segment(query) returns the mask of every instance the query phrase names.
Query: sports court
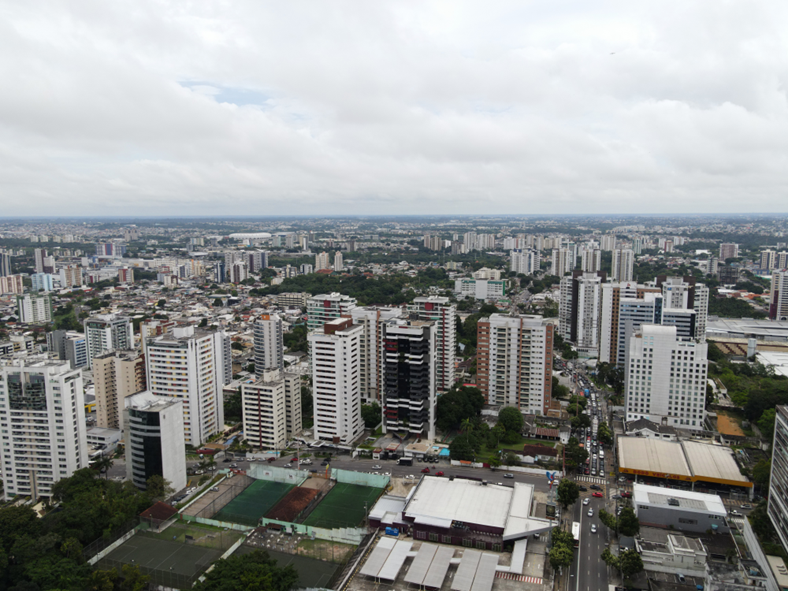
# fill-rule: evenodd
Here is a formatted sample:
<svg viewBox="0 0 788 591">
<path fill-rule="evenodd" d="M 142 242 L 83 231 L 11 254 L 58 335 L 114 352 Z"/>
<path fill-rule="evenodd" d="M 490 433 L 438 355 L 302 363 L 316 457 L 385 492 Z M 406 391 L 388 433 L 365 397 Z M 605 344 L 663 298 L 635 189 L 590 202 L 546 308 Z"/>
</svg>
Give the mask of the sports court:
<svg viewBox="0 0 788 591">
<path fill-rule="evenodd" d="M 332 578 L 341 565 L 334 563 L 296 555 L 270 550 L 266 550 L 270 557 L 276 559 L 278 567 L 285 567 L 291 564 L 299 574 L 299 580 L 295 587 L 298 588 L 327 588 Z M 236 555 L 243 554 L 256 550 L 257 549 L 243 544 L 234 554 Z"/>
<path fill-rule="evenodd" d="M 294 485 L 264 480 L 256 480 L 222 508 L 212 519 L 222 521 L 227 521 L 244 525 L 257 526 L 260 519 L 292 489 Z"/>
<path fill-rule="evenodd" d="M 325 528 L 358 527 L 366 516 L 365 509 L 369 511 L 385 489 L 345 483 L 337 483 L 311 513 L 303 523 L 306 525 Z"/>
</svg>

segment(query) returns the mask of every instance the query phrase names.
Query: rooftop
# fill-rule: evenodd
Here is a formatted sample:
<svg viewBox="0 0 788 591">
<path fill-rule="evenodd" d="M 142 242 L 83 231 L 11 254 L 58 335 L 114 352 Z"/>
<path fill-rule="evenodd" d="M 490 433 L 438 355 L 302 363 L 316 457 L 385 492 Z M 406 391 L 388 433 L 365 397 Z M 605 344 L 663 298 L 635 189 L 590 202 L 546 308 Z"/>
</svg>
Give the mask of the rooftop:
<svg viewBox="0 0 788 591">
<path fill-rule="evenodd" d="M 676 489 L 667 489 L 660 487 L 638 484 L 633 485 L 633 503 L 670 506 L 669 500 L 674 499 L 679 503 L 678 507 L 683 509 L 716 513 L 725 515 L 727 512 L 720 497 L 716 495 Z"/>
</svg>

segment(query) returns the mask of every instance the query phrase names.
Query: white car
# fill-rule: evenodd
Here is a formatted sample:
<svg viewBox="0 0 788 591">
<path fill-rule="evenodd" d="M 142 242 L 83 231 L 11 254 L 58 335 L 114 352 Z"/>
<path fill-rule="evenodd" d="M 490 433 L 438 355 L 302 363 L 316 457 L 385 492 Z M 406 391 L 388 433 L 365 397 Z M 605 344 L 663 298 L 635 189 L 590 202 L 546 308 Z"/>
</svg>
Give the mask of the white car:
<svg viewBox="0 0 788 591">
<path fill-rule="evenodd" d="M 408 479 L 415 479 L 415 476 L 413 475 L 406 475 L 405 478 Z"/>
<path fill-rule="evenodd" d="M 378 464 L 372 466 L 373 471 L 374 470 L 379 470 L 381 469 L 381 465 L 376 465 Z"/>
<path fill-rule="evenodd" d="M 597 528 L 596 524 L 592 524 L 590 529 L 591 533 L 597 533 Z"/>
<path fill-rule="evenodd" d="M 588 517 L 593 517 L 594 513 L 593 509 L 591 508 L 589 508 L 588 513 L 587 512 Z"/>
<path fill-rule="evenodd" d="M 584 497 L 583 504 L 584 506 L 589 504 L 590 500 L 587 496 L 585 499 Z"/>
</svg>

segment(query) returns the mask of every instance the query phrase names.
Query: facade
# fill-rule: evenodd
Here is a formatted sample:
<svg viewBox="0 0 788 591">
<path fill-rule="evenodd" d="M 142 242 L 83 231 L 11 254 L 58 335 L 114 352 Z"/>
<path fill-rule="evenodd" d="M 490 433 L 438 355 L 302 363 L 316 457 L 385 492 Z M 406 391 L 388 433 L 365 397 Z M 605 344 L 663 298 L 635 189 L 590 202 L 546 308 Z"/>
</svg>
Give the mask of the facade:
<svg viewBox="0 0 788 591">
<path fill-rule="evenodd" d="M 513 249 L 510 253 L 510 270 L 518 274 L 531 275 L 535 274 L 540 268 L 540 256 L 538 251 L 533 249 Z"/>
<path fill-rule="evenodd" d="M 124 284 L 129 284 L 134 283 L 134 272 L 133 268 L 127 267 L 122 267 L 118 269 L 118 279 L 119 283 Z"/>
<path fill-rule="evenodd" d="M 576 259 L 574 251 L 572 249 L 564 248 L 556 248 L 552 250 L 551 267 L 551 274 L 555 276 L 562 277 L 573 270 L 575 266 Z"/>
<path fill-rule="evenodd" d="M 594 273 L 601 270 L 601 249 L 591 247 L 589 248 L 584 248 L 581 252 L 581 270 L 584 272 Z"/>
<path fill-rule="evenodd" d="M 283 326 L 281 318 L 276 314 L 263 314 L 254 322 L 254 353 L 255 373 L 259 378 L 264 372 L 274 369 L 284 370 Z"/>
<path fill-rule="evenodd" d="M 60 269 L 60 283 L 62 288 L 69 288 L 83 285 L 82 268 L 76 265 L 70 265 Z"/>
<path fill-rule="evenodd" d="M 730 258 L 738 258 L 739 254 L 739 249 L 738 244 L 732 243 L 721 243 L 719 251 L 719 261 L 724 262 Z"/>
<path fill-rule="evenodd" d="M 436 403 L 437 399 L 435 378 L 437 326 L 434 322 L 414 320 L 394 319 L 383 323 L 382 346 L 383 432 L 408 433 L 433 441 L 435 437 Z"/>
<path fill-rule="evenodd" d="M 146 387 L 144 356 L 134 351 L 112 351 L 103 353 L 94 358 L 92 368 L 96 406 L 96 426 L 103 428 L 119 429 L 122 427 L 124 404 L 125 399 L 134 394 L 143 391 Z"/>
<path fill-rule="evenodd" d="M 364 331 L 361 343 L 360 354 L 360 390 L 363 403 L 369 403 L 375 401 L 380 403 L 382 399 L 382 364 L 381 359 L 383 355 L 382 340 L 382 326 L 385 321 L 403 316 L 403 309 L 398 307 L 357 307 L 349 311 L 354 324 L 363 327 Z"/>
<path fill-rule="evenodd" d="M 601 236 L 600 243 L 602 251 L 612 251 L 616 249 L 617 239 L 614 234 L 606 234 Z"/>
<path fill-rule="evenodd" d="M 123 425 L 124 429 L 127 478 L 139 489 L 146 490 L 148 479 L 155 475 L 162 476 L 176 492 L 186 487 L 187 483 L 182 400 L 156 396 L 148 391 L 143 391 L 126 398 L 124 402 Z"/>
<path fill-rule="evenodd" d="M 77 470 L 88 467 L 83 384 L 81 370 L 74 370 L 64 361 L 32 356 L 12 360 L 0 361 L 0 421 L 4 434 L 0 441 L 0 461 L 5 499 L 28 495 L 35 499 L 51 496 L 51 486 L 60 479 L 69 477 Z"/>
<path fill-rule="evenodd" d="M 779 404 L 776 408 L 776 417 L 772 450 L 771 476 L 769 485 L 768 506 L 768 515 L 784 547 L 788 547 L 788 407 Z"/>
<path fill-rule="evenodd" d="M 336 251 L 334 257 L 334 271 L 340 272 L 344 270 L 343 256 L 341 251 Z"/>
<path fill-rule="evenodd" d="M 777 271 L 772 274 L 769 308 L 769 318 L 772 320 L 788 320 L 788 270 Z"/>
<path fill-rule="evenodd" d="M 693 431 L 703 430 L 706 416 L 705 404 L 707 377 L 707 344 L 681 340 L 677 335 L 677 327 L 645 324 L 630 339 L 625 372 L 625 393 L 626 421 L 632 421 L 643 418 L 657 423 Z"/>
<path fill-rule="evenodd" d="M 96 256 L 104 258 L 122 258 L 126 252 L 126 244 L 119 242 L 109 242 L 105 243 L 96 243 Z"/>
<path fill-rule="evenodd" d="M 721 498 L 716 495 L 678 489 L 668 489 L 661 487 L 637 484 L 633 485 L 632 503 L 641 526 L 648 526 L 670 528 L 675 530 L 701 533 L 712 530 L 718 533 L 729 533 L 730 529 L 726 510 Z"/>
<path fill-rule="evenodd" d="M 35 270 L 36 274 L 48 272 L 45 268 L 45 260 L 48 256 L 46 249 L 34 249 L 34 262 Z"/>
<path fill-rule="evenodd" d="M 53 318 L 53 308 L 51 298 L 49 294 L 37 293 L 30 293 L 22 295 L 17 295 L 16 299 L 19 321 L 23 323 L 34 324 L 51 322 Z"/>
<path fill-rule="evenodd" d="M 69 361 L 70 367 L 73 369 L 88 367 L 87 346 L 85 336 L 81 333 L 73 331 L 56 330 L 47 333 L 47 347 L 49 351 L 57 355 L 57 359 Z"/>
<path fill-rule="evenodd" d="M 617 331 L 617 350 L 615 361 L 620 367 L 625 365 L 630 341 L 637 330 L 644 324 L 662 324 L 662 316 L 664 300 L 660 293 L 649 292 L 643 294 L 643 298 L 621 298 L 619 304 L 619 315 Z"/>
<path fill-rule="evenodd" d="M 454 292 L 463 297 L 472 297 L 479 300 L 488 301 L 495 301 L 504 298 L 506 294 L 506 281 L 494 280 L 464 278 L 455 280 L 455 285 Z"/>
<path fill-rule="evenodd" d="M 515 406 L 523 412 L 539 415 L 546 414 L 550 406 L 552 389 L 553 325 L 544 321 L 541 316 L 510 316 L 493 314 L 486 318 L 480 318 L 477 325 L 477 385 L 482 391 L 488 404 L 503 406 Z"/>
<path fill-rule="evenodd" d="M 175 326 L 175 322 L 171 320 L 150 319 L 140 323 L 139 332 L 141 347 L 144 355 L 146 344 L 149 339 L 157 336 L 161 336 L 166 334 L 170 334 L 172 330 Z"/>
<path fill-rule="evenodd" d="M 261 373 L 255 382 L 241 384 L 241 397 L 243 408 L 243 424 L 244 434 L 247 442 L 260 449 L 277 450 L 286 448 L 288 438 L 293 437 L 301 431 L 300 376 L 277 369 L 271 369 Z"/>
<path fill-rule="evenodd" d="M 709 288 L 705 285 L 696 283 L 696 277 L 676 277 L 658 276 L 655 281 L 646 284 L 662 288 L 665 308 L 680 309 L 691 309 L 696 311 L 696 333 L 695 338 L 705 342 L 709 300 Z"/>
<path fill-rule="evenodd" d="M 592 273 L 585 273 L 581 271 L 574 271 L 571 276 L 562 277 L 560 284 L 559 319 L 559 328 L 564 339 L 575 344 L 578 350 L 594 355 L 598 354 L 602 300 L 602 286 L 605 282 L 606 276 L 604 272 Z"/>
<path fill-rule="evenodd" d="M 646 293 L 661 293 L 659 288 L 646 288 L 633 282 L 615 282 L 602 284 L 602 297 L 599 344 L 599 362 L 617 363 L 619 340 L 619 323 L 622 298 L 644 298 Z"/>
<path fill-rule="evenodd" d="M 420 320 L 435 322 L 437 330 L 436 341 L 437 356 L 436 365 L 436 388 L 439 393 L 447 391 L 455 384 L 455 358 L 457 342 L 456 331 L 456 319 L 457 313 L 456 306 L 446 297 L 431 296 L 425 297 L 415 297 L 412 305 L 408 306 L 408 310 Z"/>
<path fill-rule="evenodd" d="M 292 307 L 303 308 L 307 306 L 307 302 L 310 296 L 305 292 L 290 292 L 286 293 L 281 293 L 276 296 L 277 305 L 284 308 Z"/>
<path fill-rule="evenodd" d="M 351 310 L 356 307 L 357 299 L 344 295 L 336 293 L 315 295 L 307 300 L 307 327 L 309 331 L 320 330 L 325 323 L 340 317 L 349 315 Z"/>
<path fill-rule="evenodd" d="M 612 250 L 612 270 L 611 277 L 613 281 L 625 282 L 629 282 L 633 280 L 634 264 L 634 252 L 630 249 L 617 249 Z"/>
<path fill-rule="evenodd" d="M 48 273 L 36 273 L 31 275 L 31 291 L 36 292 L 43 291 L 47 292 L 55 290 L 55 277 Z"/>
<path fill-rule="evenodd" d="M 18 294 L 20 295 L 24 293 L 24 287 L 22 275 L 9 275 L 7 276 L 0 276 L 0 294 Z"/>
<path fill-rule="evenodd" d="M 190 327 L 175 327 L 170 334 L 148 339 L 145 353 L 147 388 L 155 395 L 183 399 L 184 433 L 186 443 L 196 447 L 224 428 L 223 399 L 223 385 L 232 381 L 231 354 L 229 339 L 222 331 L 212 332 L 203 331 Z"/>
<path fill-rule="evenodd" d="M 12 275 L 12 270 L 11 259 L 9 254 L 5 252 L 0 252 L 0 277 L 7 277 Z"/>
<path fill-rule="evenodd" d="M 760 252 L 760 260 L 759 269 L 766 271 L 771 271 L 777 267 L 777 251 L 767 249 Z"/>
<path fill-rule="evenodd" d="M 129 350 L 134 349 L 134 341 L 133 326 L 130 317 L 112 315 L 101 315 L 85 319 L 84 324 L 85 336 L 87 344 L 89 366 L 93 358 L 107 351 L 120 350 Z"/>
<path fill-rule="evenodd" d="M 315 439 L 347 444 L 351 443 L 363 433 L 364 425 L 361 417 L 360 370 L 361 343 L 364 332 L 363 326 L 353 326 L 350 318 L 337 318 L 324 324 L 321 331 L 312 332 L 308 336 L 310 350 L 312 371 L 314 432 Z"/>
<path fill-rule="evenodd" d="M 315 271 L 319 271 L 325 269 L 330 269 L 329 259 L 329 255 L 325 251 L 315 255 Z"/>
</svg>

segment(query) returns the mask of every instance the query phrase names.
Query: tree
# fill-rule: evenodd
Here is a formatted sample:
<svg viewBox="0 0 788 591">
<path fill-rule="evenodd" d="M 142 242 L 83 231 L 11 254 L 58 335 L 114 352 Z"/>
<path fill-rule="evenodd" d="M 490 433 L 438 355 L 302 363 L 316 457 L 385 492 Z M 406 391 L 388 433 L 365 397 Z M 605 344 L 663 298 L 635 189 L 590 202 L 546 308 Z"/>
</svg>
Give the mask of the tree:
<svg viewBox="0 0 788 591">
<path fill-rule="evenodd" d="M 613 554 L 607 546 L 601 555 L 601 559 L 609 566 L 618 570 L 619 566 L 618 557 Z"/>
<path fill-rule="evenodd" d="M 225 421 L 229 423 L 238 423 L 242 421 L 242 414 L 243 410 L 240 389 L 239 389 L 231 393 L 229 392 L 225 393 L 223 403 Z"/>
<path fill-rule="evenodd" d="M 600 442 L 605 445 L 609 445 L 612 444 L 613 440 L 612 432 L 606 422 L 601 422 L 598 426 L 597 436 Z"/>
<path fill-rule="evenodd" d="M 629 579 L 643 570 L 644 566 L 640 555 L 636 550 L 630 549 L 621 553 L 618 558 L 618 567 L 625 579 Z"/>
<path fill-rule="evenodd" d="M 573 559 L 573 549 L 562 544 L 560 545 L 554 545 L 549 553 L 549 561 L 552 568 L 557 571 L 561 568 L 570 566 Z"/>
<path fill-rule="evenodd" d="M 162 499 L 172 494 L 174 491 L 169 481 L 165 479 L 160 475 L 152 475 L 146 482 L 146 491 L 152 499 Z"/>
<path fill-rule="evenodd" d="M 269 591 L 289 591 L 298 581 L 298 574 L 291 564 L 283 568 L 277 566 L 277 561 L 269 557 L 268 553 L 262 550 L 257 550 L 241 556 L 234 555 L 216 562 L 213 569 L 207 572 L 203 581 L 197 583 L 191 588 L 195 591 L 228 591 L 235 590 L 250 591 L 254 590 Z"/>
<path fill-rule="evenodd" d="M 590 417 L 586 414 L 580 414 L 572 417 L 571 421 L 571 425 L 572 429 L 576 431 L 583 428 L 587 428 L 591 426 L 591 422 Z"/>
<path fill-rule="evenodd" d="M 377 402 L 372 402 L 372 404 L 362 404 L 361 409 L 361 414 L 366 428 L 373 429 L 382 422 L 381 407 Z"/>
<path fill-rule="evenodd" d="M 773 407 L 764 411 L 757 423 L 758 428 L 761 432 L 762 436 L 770 442 L 773 440 L 776 417 L 776 411 Z"/>
<path fill-rule="evenodd" d="M 460 429 L 462 422 L 466 419 L 474 419 L 480 415 L 481 409 L 485 403 L 485 399 L 480 390 L 474 387 L 462 386 L 458 388 L 453 388 L 438 398 L 436 412 L 436 427 L 444 433 Z"/>
<path fill-rule="evenodd" d="M 573 481 L 565 478 L 560 481 L 558 486 L 557 493 L 558 502 L 562 505 L 565 510 L 579 499 L 580 493 L 579 485 Z"/>
<path fill-rule="evenodd" d="M 614 515 L 609 513 L 606 510 L 602 509 L 599 512 L 599 518 L 603 525 L 607 527 L 612 530 L 616 530 L 617 528 L 618 521 Z"/>
<path fill-rule="evenodd" d="M 769 484 L 771 469 L 771 461 L 767 459 L 762 459 L 753 467 L 752 474 L 753 482 L 762 489 L 767 488 Z"/>
<path fill-rule="evenodd" d="M 503 460 L 504 464 L 510 466 L 517 466 L 521 463 L 518 457 L 515 453 L 507 453 Z"/>
<path fill-rule="evenodd" d="M 518 408 L 514 407 L 506 407 L 501 409 L 498 416 L 498 423 L 503 426 L 507 433 L 517 433 L 518 435 L 522 432 L 524 424 L 524 419 L 522 414 Z"/>
<path fill-rule="evenodd" d="M 450 455 L 451 459 L 456 460 L 473 461 L 481 447 L 472 433 L 462 433 L 453 439 L 450 445 Z"/>
<path fill-rule="evenodd" d="M 108 478 L 108 472 L 110 468 L 115 464 L 111 457 L 102 455 L 96 460 L 92 463 L 92 468 L 96 470 L 100 473 L 105 475 L 105 478 Z"/>
<path fill-rule="evenodd" d="M 571 468 L 575 468 L 580 465 L 584 464 L 588 457 L 588 452 L 583 448 L 579 447 L 579 443 L 578 439 L 574 437 L 570 437 L 569 441 L 565 449 L 565 453 L 567 465 Z"/>
<path fill-rule="evenodd" d="M 640 525 L 634 509 L 628 506 L 623 508 L 618 518 L 618 533 L 625 536 L 633 537 L 638 534 Z"/>
<path fill-rule="evenodd" d="M 166 299 L 159 299 L 157 303 L 157 306 L 160 307 L 164 307 L 166 303 Z"/>
</svg>

